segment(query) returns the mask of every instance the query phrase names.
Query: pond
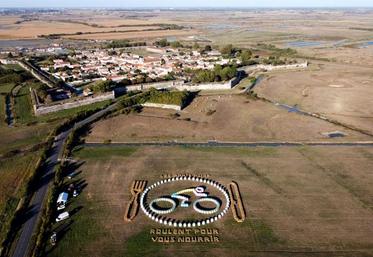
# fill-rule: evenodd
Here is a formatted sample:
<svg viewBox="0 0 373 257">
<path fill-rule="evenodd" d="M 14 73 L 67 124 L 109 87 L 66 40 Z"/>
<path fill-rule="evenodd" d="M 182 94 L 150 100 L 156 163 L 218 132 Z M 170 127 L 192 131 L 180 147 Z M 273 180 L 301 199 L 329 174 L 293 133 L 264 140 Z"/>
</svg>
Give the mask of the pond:
<svg viewBox="0 0 373 257">
<path fill-rule="evenodd" d="M 307 47 L 312 47 L 319 46 L 323 44 L 324 44 L 324 42 L 318 41 L 291 41 L 293 42 L 288 42 L 287 45 L 289 47 L 300 47 L 298 48 Z"/>
<path fill-rule="evenodd" d="M 291 106 L 284 104 L 279 103 L 275 103 L 275 105 L 286 110 L 290 113 L 296 113 L 304 115 L 308 115 L 308 114 L 300 110 L 298 106 L 297 105 Z"/>
<path fill-rule="evenodd" d="M 235 29 L 239 28 L 239 26 L 232 24 L 216 23 L 218 24 L 211 24 L 205 27 L 206 29 L 215 30 L 220 30 Z"/>
<path fill-rule="evenodd" d="M 166 38 L 168 42 L 172 42 L 170 43 L 177 41 L 177 38 L 175 36 L 171 36 Z"/>
<path fill-rule="evenodd" d="M 326 132 L 321 134 L 330 138 L 335 138 L 344 137 L 347 135 L 343 132 L 338 131 L 335 131 L 331 132 Z"/>
<path fill-rule="evenodd" d="M 363 43 L 362 42 L 361 47 L 365 48 L 366 47 L 373 46 L 373 41 L 368 41 Z"/>
<path fill-rule="evenodd" d="M 23 40 L 0 40 L 0 50 L 1 48 L 16 47 L 38 47 L 42 45 L 48 45 L 52 43 L 54 41 L 47 39 L 25 39 Z"/>
</svg>

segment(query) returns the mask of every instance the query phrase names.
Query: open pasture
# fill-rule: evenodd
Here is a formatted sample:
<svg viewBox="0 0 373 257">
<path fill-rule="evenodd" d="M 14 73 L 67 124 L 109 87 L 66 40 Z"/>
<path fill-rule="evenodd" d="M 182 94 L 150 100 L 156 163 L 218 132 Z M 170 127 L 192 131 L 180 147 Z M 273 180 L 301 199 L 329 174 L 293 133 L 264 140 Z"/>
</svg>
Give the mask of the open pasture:
<svg viewBox="0 0 373 257">
<path fill-rule="evenodd" d="M 373 241 L 371 236 L 373 227 L 372 208 L 372 183 L 373 149 L 361 147 L 351 148 L 346 147 L 248 148 L 196 148 L 168 147 L 124 148 L 109 146 L 76 149 L 73 156 L 80 162 L 76 169 L 80 172 L 74 182 L 82 186 L 82 192 L 78 197 L 71 200 L 66 210 L 73 212 L 71 220 L 55 225 L 54 229 L 60 232 L 61 239 L 56 248 L 50 250 L 47 256 L 63 256 L 67 255 L 82 256 L 229 256 L 369 256 L 372 252 Z M 149 185 L 162 179 L 163 175 L 176 175 L 186 173 L 204 175 L 225 185 L 235 180 L 239 185 L 247 216 L 243 223 L 237 223 L 230 212 L 219 221 L 205 227 L 218 230 L 219 242 L 209 243 L 159 243 L 152 240 L 152 229 L 167 228 L 145 217 L 141 210 L 133 221 L 128 223 L 123 220 L 123 214 L 131 197 L 130 186 L 134 180 L 147 180 Z M 170 193 L 166 190 L 157 192 L 161 195 Z"/>
<path fill-rule="evenodd" d="M 343 64 L 325 63 L 321 63 L 316 62 L 308 70 L 297 72 L 282 72 L 268 74 L 264 80 L 255 88 L 255 92 L 259 95 L 267 98 L 276 102 L 284 103 L 292 106 L 295 105 L 304 110 L 320 114 L 346 124 L 369 131 L 371 134 L 373 131 L 373 100 L 371 96 L 373 92 L 373 78 L 371 74 L 371 68 Z"/>
</svg>

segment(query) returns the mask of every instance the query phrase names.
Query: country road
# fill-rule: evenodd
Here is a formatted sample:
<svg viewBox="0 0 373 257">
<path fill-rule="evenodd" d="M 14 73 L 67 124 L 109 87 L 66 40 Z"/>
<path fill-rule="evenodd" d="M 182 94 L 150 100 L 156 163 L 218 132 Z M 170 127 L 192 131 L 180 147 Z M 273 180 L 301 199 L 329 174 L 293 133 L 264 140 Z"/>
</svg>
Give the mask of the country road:
<svg viewBox="0 0 373 257">
<path fill-rule="evenodd" d="M 13 257 L 22 257 L 27 256 L 28 251 L 30 247 L 30 242 L 32 235 L 36 228 L 37 222 L 39 218 L 43 205 L 46 193 L 47 193 L 50 182 L 53 180 L 54 168 L 58 161 L 59 154 L 63 149 L 63 145 L 70 131 L 70 130 L 63 132 L 57 136 L 55 141 L 52 147 L 49 158 L 47 160 L 47 165 L 45 169 L 45 174 L 41 177 L 40 182 L 39 188 L 34 194 L 29 206 L 33 207 L 28 211 L 33 215 L 24 223 L 20 237 L 18 241 L 15 249 L 13 253 Z"/>
<path fill-rule="evenodd" d="M 58 159 L 62 152 L 64 144 L 66 140 L 72 129 L 70 129 L 61 133 L 56 137 L 51 150 L 48 157 L 44 175 L 40 179 L 39 186 L 32 199 L 29 205 L 31 207 L 28 212 L 32 215 L 24 224 L 22 228 L 21 233 L 12 256 L 15 257 L 24 257 L 28 256 L 30 250 L 31 244 L 31 239 L 33 234 L 37 228 L 37 224 L 44 204 L 46 195 L 48 191 L 48 188 L 54 177 L 54 171 L 55 167 L 58 162 Z M 117 107 L 117 102 L 100 111 L 75 124 L 73 129 L 76 129 L 88 124 L 104 115 L 107 112 L 112 110 Z"/>
</svg>

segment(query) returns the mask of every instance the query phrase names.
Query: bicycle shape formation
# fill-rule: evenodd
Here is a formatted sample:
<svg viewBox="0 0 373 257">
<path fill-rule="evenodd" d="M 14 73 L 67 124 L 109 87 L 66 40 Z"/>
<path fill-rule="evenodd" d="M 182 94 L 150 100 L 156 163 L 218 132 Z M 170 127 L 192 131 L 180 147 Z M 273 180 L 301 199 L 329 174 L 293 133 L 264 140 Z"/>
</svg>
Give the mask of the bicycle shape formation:
<svg viewBox="0 0 373 257">
<path fill-rule="evenodd" d="M 177 200 L 181 201 L 180 207 L 187 208 L 191 205 L 189 196 L 183 195 L 186 193 L 193 193 L 197 197 L 203 197 L 193 202 L 193 209 L 197 212 L 203 214 L 210 215 L 208 214 L 213 214 L 219 211 L 221 205 L 220 201 L 212 197 L 208 197 L 208 193 L 204 191 L 204 187 L 198 186 L 199 187 L 185 189 L 171 195 L 171 197 L 163 197 L 157 198 L 151 201 L 149 205 L 150 210 L 157 214 L 170 214 L 176 210 L 178 204 Z M 172 205 L 169 209 L 159 208 L 156 204 L 160 202 L 166 202 Z M 212 209 L 205 208 L 200 206 L 202 202 L 211 202 L 216 206 Z"/>
<path fill-rule="evenodd" d="M 230 199 L 229 194 L 226 188 L 217 182 L 209 179 L 189 176 L 184 176 L 180 177 L 176 177 L 162 180 L 155 183 L 145 189 L 142 194 L 140 200 L 140 205 L 143 212 L 151 219 L 161 224 L 174 227 L 196 227 L 206 225 L 214 222 L 222 218 L 228 211 L 230 204 Z M 170 197 L 161 197 L 154 199 L 148 204 L 146 200 L 149 192 L 155 188 L 168 183 L 176 182 L 178 181 L 187 181 L 203 183 L 207 186 L 216 188 L 225 198 L 224 204 L 217 198 L 209 196 L 204 186 L 199 186 L 185 189 L 172 194 Z M 205 215 L 209 215 L 209 217 L 199 220 L 177 220 L 166 216 L 172 213 L 179 207 L 182 208 L 188 208 L 192 207 L 196 212 Z M 161 202 L 165 202 L 172 205 L 170 207 L 164 208 L 160 208 L 157 204 Z M 198 199 L 193 202 L 190 202 L 190 196 L 184 195 L 187 193 L 193 193 Z M 203 207 L 203 204 L 208 202 L 215 206 L 212 208 Z"/>
</svg>

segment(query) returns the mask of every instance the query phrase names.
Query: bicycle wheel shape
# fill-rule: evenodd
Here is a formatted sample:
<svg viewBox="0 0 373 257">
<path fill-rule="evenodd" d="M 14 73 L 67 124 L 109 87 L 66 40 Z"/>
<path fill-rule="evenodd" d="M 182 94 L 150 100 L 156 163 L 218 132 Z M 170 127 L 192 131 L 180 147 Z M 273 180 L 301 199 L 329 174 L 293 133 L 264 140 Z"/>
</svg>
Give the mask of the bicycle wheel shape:
<svg viewBox="0 0 373 257">
<path fill-rule="evenodd" d="M 161 180 L 151 185 L 144 190 L 140 198 L 140 206 L 145 215 L 156 222 L 166 226 L 184 228 L 189 228 L 203 226 L 214 222 L 224 217 L 228 211 L 230 206 L 230 199 L 228 191 L 224 186 L 217 182 L 210 179 L 191 176 L 180 176 Z M 200 183 L 210 187 L 213 187 L 219 191 L 224 197 L 224 204 L 216 198 L 207 196 L 203 196 L 192 203 L 193 210 L 203 215 L 210 215 L 206 218 L 193 220 L 174 219 L 167 216 L 177 208 L 177 201 L 170 197 L 163 197 L 157 198 L 148 203 L 147 200 L 149 192 L 162 185 L 176 182 L 179 181 L 188 181 Z M 160 208 L 157 204 L 161 202 L 167 203 L 168 207 Z M 207 203 L 214 205 L 214 207 L 204 207 L 202 206 Z M 196 187 L 195 192 L 201 194 L 200 187 Z"/>
</svg>

